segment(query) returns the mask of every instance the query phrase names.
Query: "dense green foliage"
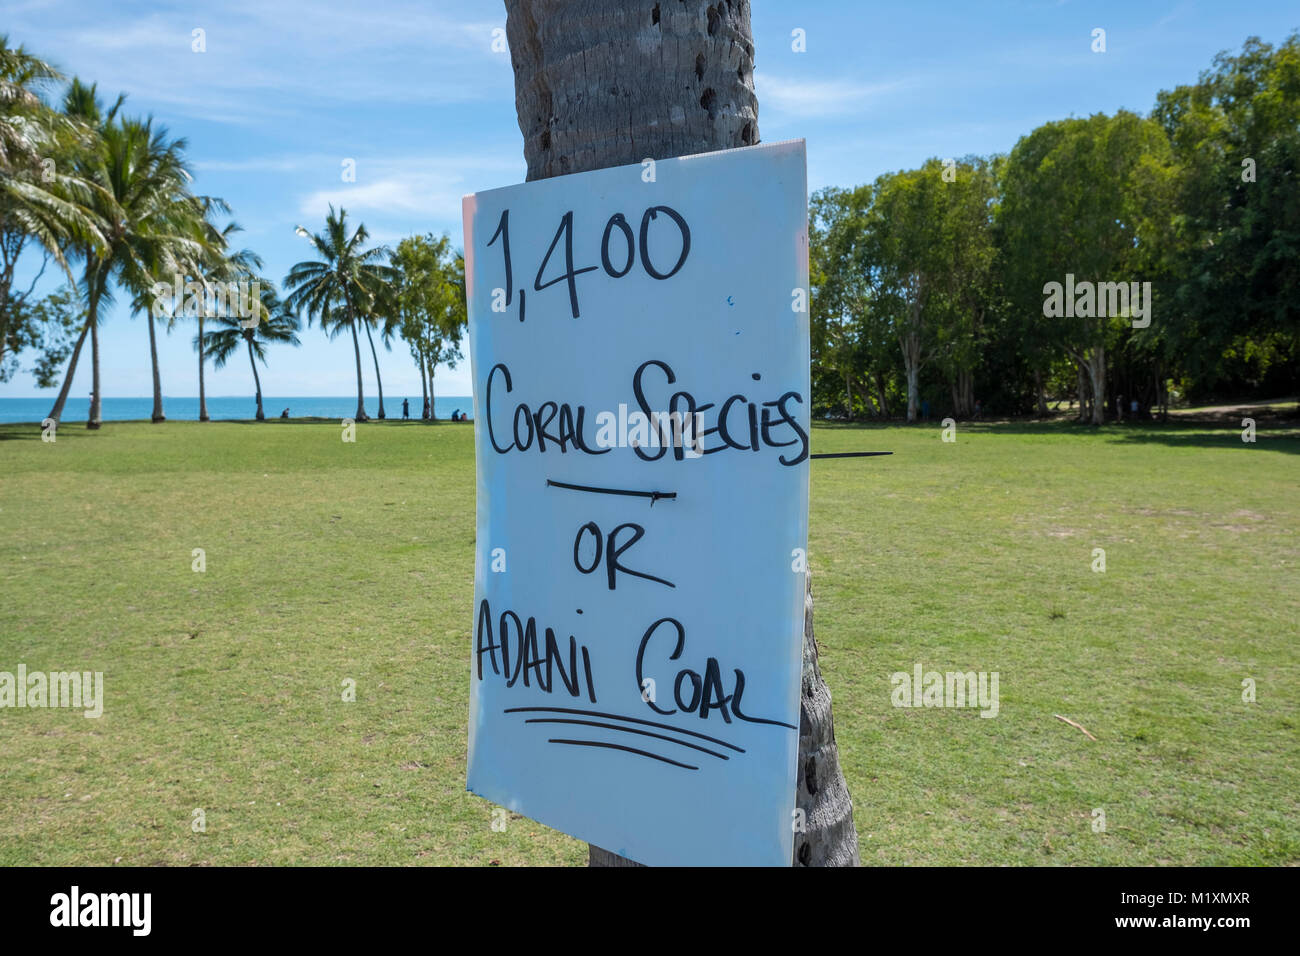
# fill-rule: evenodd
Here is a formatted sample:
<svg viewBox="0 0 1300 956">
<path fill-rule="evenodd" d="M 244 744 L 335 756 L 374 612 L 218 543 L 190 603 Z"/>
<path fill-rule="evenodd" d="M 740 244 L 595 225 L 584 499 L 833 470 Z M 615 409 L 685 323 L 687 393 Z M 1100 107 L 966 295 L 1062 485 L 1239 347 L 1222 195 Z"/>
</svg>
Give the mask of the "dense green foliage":
<svg viewBox="0 0 1300 956">
<path fill-rule="evenodd" d="M 1001 415 L 1047 414 L 1047 399 L 1077 401 L 1080 418 L 1094 422 L 1129 416 L 1135 399 L 1144 417 L 1173 399 L 1286 395 L 1300 389 L 1300 33 L 1276 48 L 1251 38 L 1238 56 L 1221 54 L 1195 84 L 1160 93 L 1149 117 L 1127 112 L 1050 122 L 1025 135 L 1006 156 L 927 162 L 919 169 L 888 174 L 855 189 L 827 188 L 813 194 L 811 208 L 814 408 L 820 416 L 918 416 L 918 409 L 964 418 L 985 410 Z M 1068 291 L 1076 281 L 1091 286 L 1078 301 Z M 1060 300 L 1049 305 L 1051 282 L 1065 287 Z"/>
</svg>

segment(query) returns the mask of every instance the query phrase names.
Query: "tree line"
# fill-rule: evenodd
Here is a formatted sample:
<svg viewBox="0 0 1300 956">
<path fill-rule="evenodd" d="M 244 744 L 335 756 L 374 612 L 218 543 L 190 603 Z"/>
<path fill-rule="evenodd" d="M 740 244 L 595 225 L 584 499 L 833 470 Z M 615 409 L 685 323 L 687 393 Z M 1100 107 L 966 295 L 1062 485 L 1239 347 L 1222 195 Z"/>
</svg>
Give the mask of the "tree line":
<svg viewBox="0 0 1300 956">
<path fill-rule="evenodd" d="M 1294 394 L 1300 379 L 1300 32 L 1276 47 L 1251 37 L 1237 55 L 1221 53 L 1195 83 L 1160 92 L 1146 116 L 1127 111 L 1049 122 L 1028 133 L 1005 155 L 929 161 L 855 188 L 822 188 L 809 200 L 813 414 L 849 418 L 1049 414 L 1049 403 L 1069 402 L 1087 422 L 1164 413 L 1171 401 Z M 30 370 L 42 388 L 63 382 L 49 417 L 59 420 L 87 339 L 92 363 L 91 429 L 101 425 L 99 335 L 102 307 L 120 297 L 147 326 L 156 422 L 164 420 L 155 328 L 194 320 L 201 420 L 207 420 L 203 376 L 209 359 L 219 368 L 242 350 L 253 368 L 257 419 L 263 418 L 259 369 L 271 344 L 298 344 L 303 319 L 354 343 L 359 420 L 365 420 L 362 336 L 376 372 L 379 418 L 386 417 L 376 343 L 405 342 L 421 375 L 425 418 L 432 418 L 434 370 L 460 361 L 465 315 L 464 261 L 446 236 L 412 235 L 392 249 L 370 245 L 367 230 L 331 207 L 322 232 L 296 227 L 316 256 L 289 269 L 282 297 L 254 251 L 236 248 L 239 228 L 224 200 L 194 193 L 185 142 L 149 117 L 128 117 L 121 95 L 109 106 L 81 79 L 66 81 L 50 64 L 0 35 L 0 382 L 17 372 L 20 352 L 35 357 Z M 251 303 L 214 308 L 214 289 L 255 289 Z M 16 287 L 17 264 L 24 255 L 42 257 L 30 285 Z M 68 280 L 49 295 L 35 294 L 48 265 Z"/>
<path fill-rule="evenodd" d="M 816 416 L 919 418 L 928 411 L 953 416 L 1049 414 L 1049 402 L 1072 404 L 1087 423 L 1164 413 L 1170 401 L 1294 394 L 1300 381 L 1300 32 L 1275 47 L 1251 37 L 1237 56 L 1221 52 L 1195 83 L 1160 92 L 1147 116 L 1127 111 L 1051 121 L 1024 135 L 1007 155 L 928 161 L 917 169 L 885 174 L 863 187 L 821 189 L 810 198 L 810 240 L 813 409 Z"/>
<path fill-rule="evenodd" d="M 361 334 L 365 335 L 376 373 L 379 418 L 386 418 L 375 336 L 389 349 L 396 338 L 406 343 L 421 376 L 425 419 L 433 419 L 434 369 L 459 361 L 466 317 L 463 257 L 446 236 L 414 235 L 391 248 L 370 245 L 365 225 L 349 226 L 346 210 L 330 207 L 323 232 L 296 227 L 316 257 L 293 265 L 283 282 L 284 294 L 262 273 L 263 261 L 253 250 L 236 248 L 240 228 L 223 199 L 195 193 L 184 139 L 174 137 L 151 117 L 127 116 L 122 95 L 110 105 L 100 99 L 95 85 L 65 78 L 49 63 L 0 34 L 0 383 L 18 372 L 22 352 L 35 357 L 30 369 L 41 388 L 63 381 L 48 418 L 59 422 L 86 342 L 90 342 L 92 389 L 87 428 L 101 427 L 100 341 L 103 307 L 121 297 L 131 317 L 142 316 L 147 327 L 152 372 L 153 422 L 165 421 L 156 338 L 159 323 L 169 332 L 182 320 L 195 321 L 200 420 L 206 421 L 205 370 L 209 358 L 218 369 L 242 350 L 247 354 L 255 381 L 255 418 L 265 419 L 258 363 L 266 364 L 268 345 L 298 345 L 303 316 L 330 336 L 349 335 L 354 346 L 357 375 L 357 421 L 368 419 L 363 391 Z M 46 295 L 36 293 L 49 266 L 62 273 L 67 282 Z M 30 284 L 15 284 L 23 256 L 41 257 Z"/>
</svg>

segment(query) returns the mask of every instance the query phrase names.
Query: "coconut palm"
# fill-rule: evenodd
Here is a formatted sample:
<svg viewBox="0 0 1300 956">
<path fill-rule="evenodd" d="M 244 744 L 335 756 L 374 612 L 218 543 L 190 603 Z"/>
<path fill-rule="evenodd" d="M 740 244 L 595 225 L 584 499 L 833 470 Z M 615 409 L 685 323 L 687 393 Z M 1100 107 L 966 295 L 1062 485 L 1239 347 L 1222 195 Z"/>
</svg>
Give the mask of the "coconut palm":
<svg viewBox="0 0 1300 956">
<path fill-rule="evenodd" d="M 379 325 L 381 329 L 381 335 L 387 350 L 391 350 L 391 333 L 384 334 L 390 321 L 382 317 L 377 313 L 382 307 L 378 302 L 388 290 L 386 285 L 379 289 L 381 295 L 371 300 L 369 307 L 360 317 L 361 321 L 369 342 L 376 375 L 378 398 L 378 418 L 382 420 L 386 418 L 383 395 L 381 374 L 377 356 L 377 352 L 372 333 L 372 327 Z"/>
<path fill-rule="evenodd" d="M 384 314 L 395 271 L 381 261 L 388 253 L 381 247 L 364 249 L 369 236 L 363 223 L 349 236 L 345 210 L 341 208 L 337 213 L 330 205 L 324 233 L 311 233 L 299 225 L 295 232 L 308 239 L 320 259 L 301 262 L 292 267 L 286 278 L 286 306 L 300 316 L 305 310 L 309 320 L 319 319 L 322 327 L 332 338 L 346 328 L 352 333 L 356 363 L 358 402 L 355 421 L 367 421 L 364 403 L 358 324 L 365 324 L 368 337 L 370 317 Z M 372 346 L 378 378 L 377 355 Z M 379 414 L 383 418 L 382 397 Z"/>
<path fill-rule="evenodd" d="M 134 296 L 131 309 L 132 315 L 144 313 L 148 322 L 153 394 L 152 422 L 164 422 L 161 381 L 156 342 L 155 319 L 164 317 L 164 309 L 170 303 L 170 312 L 165 315 L 165 326 L 169 334 L 181 313 L 191 314 L 186 296 L 179 302 L 169 302 L 178 278 L 184 283 L 192 277 L 206 293 L 211 281 L 204 266 L 222 267 L 225 245 L 223 236 L 207 218 L 212 209 L 226 209 L 223 201 L 207 197 L 196 197 L 182 191 L 166 200 L 167 212 L 157 220 L 170 224 L 170 231 L 155 235 L 156 248 L 147 278 L 152 282 L 146 287 L 138 278 L 130 283 Z M 195 311 L 201 324 L 209 296 L 199 296 Z M 200 365 L 200 407 L 205 408 Z M 161 296 L 156 294 L 162 287 L 169 291 Z"/>
<path fill-rule="evenodd" d="M 10 297 L 17 262 L 30 240 L 63 269 L 70 282 L 76 284 L 65 250 L 86 246 L 99 250 L 106 244 L 91 200 L 103 191 L 77 174 L 76 154 L 96 149 L 94 129 L 52 109 L 42 96 L 48 86 L 62 78 L 52 66 L 21 47 L 10 47 L 7 36 L 0 34 L 0 364 L 21 326 L 20 306 L 27 294 Z"/>
<path fill-rule="evenodd" d="M 262 282 L 256 273 L 263 267 L 263 260 L 253 251 L 246 249 L 230 251 L 231 238 L 243 229 L 238 223 L 231 221 L 218 231 L 210 222 L 206 223 L 207 233 L 204 251 L 199 261 L 191 265 L 193 275 L 207 288 L 217 283 L 229 288 L 238 283 Z M 206 295 L 199 308 L 194 310 L 198 328 L 194 341 L 198 352 L 199 370 L 199 421 L 210 421 L 206 406 L 205 379 L 206 349 L 204 329 L 205 319 L 217 317 L 208 313 L 208 299 Z M 224 202 L 203 196 L 206 214 L 217 208 L 224 208 Z"/>
<path fill-rule="evenodd" d="M 49 418 L 60 419 L 87 329 L 92 341 L 92 399 L 87 428 L 97 429 L 102 424 L 98 337 L 99 306 L 106 297 L 111 279 L 133 296 L 133 306 L 141 305 L 158 276 L 181 269 L 181 263 L 197 259 L 203 243 L 194 221 L 195 200 L 188 192 L 190 177 L 183 155 L 185 140 L 170 140 L 164 127 L 155 127 L 151 117 L 144 120 L 120 117 L 121 96 L 110 110 L 104 111 L 96 98 L 94 85 L 87 87 L 75 80 L 65 98 L 65 112 L 99 129 L 100 149 L 82 158 L 81 174 L 101 187 L 107 197 L 95 204 L 108 246 L 98 254 L 89 247 L 80 251 L 86 265 L 83 283 L 87 304 L 87 325 L 72 355 L 62 389 Z M 146 312 L 155 371 L 155 420 L 161 420 L 160 385 L 156 370 L 156 342 L 152 310 Z"/>
<path fill-rule="evenodd" d="M 96 131 L 95 147 L 76 156 L 76 170 L 80 176 L 98 187 L 91 209 L 104 242 L 98 246 L 86 241 L 78 245 L 76 253 L 84 263 L 83 276 L 79 283 L 82 300 L 86 303 L 85 322 L 70 357 L 62 386 L 48 417 L 58 424 L 74 377 L 80 354 L 89 332 L 92 342 L 93 363 L 91 412 L 87 427 L 98 428 L 96 412 L 99 392 L 98 335 L 99 307 L 102 301 L 113 301 L 106 279 L 105 261 L 111 253 L 108 237 L 122 214 L 115 196 L 105 185 L 108 178 L 105 163 L 107 148 L 102 137 L 103 130 L 113 124 L 124 100 L 122 96 L 106 111 L 96 95 L 96 84 L 85 85 L 75 77 L 64 97 L 63 114 Z"/>
<path fill-rule="evenodd" d="M 272 284 L 259 278 L 260 294 L 253 319 L 245 319 L 226 310 L 226 314 L 213 316 L 214 329 L 202 334 L 202 343 L 196 335 L 196 343 L 212 356 L 215 369 L 221 369 L 241 344 L 246 346 L 254 378 L 256 394 L 256 420 L 265 421 L 262 392 L 257 367 L 257 359 L 266 364 L 265 346 L 274 343 L 287 343 L 297 347 L 300 343 L 297 333 L 301 325 L 298 316 L 281 301 Z"/>
<path fill-rule="evenodd" d="M 652 27 L 646 27 L 646 5 L 632 0 L 605 0 L 596 30 L 591 29 L 591 3 L 556 4 L 547 0 L 506 0 L 507 30 L 515 73 L 516 105 L 530 181 L 570 173 L 758 143 L 757 102 L 753 87 L 753 41 L 748 4 L 689 0 L 654 6 Z M 796 834 L 796 863 L 803 865 L 855 865 L 859 860 L 851 802 L 838 762 L 831 717 L 830 694 L 818 671 L 810 589 L 806 599 L 801 712 L 796 803 L 807 819 L 807 832 Z M 591 846 L 589 859 L 593 865 L 627 865 L 620 857 Z M 608 81 L 593 85 L 590 77 L 600 75 Z"/>
</svg>

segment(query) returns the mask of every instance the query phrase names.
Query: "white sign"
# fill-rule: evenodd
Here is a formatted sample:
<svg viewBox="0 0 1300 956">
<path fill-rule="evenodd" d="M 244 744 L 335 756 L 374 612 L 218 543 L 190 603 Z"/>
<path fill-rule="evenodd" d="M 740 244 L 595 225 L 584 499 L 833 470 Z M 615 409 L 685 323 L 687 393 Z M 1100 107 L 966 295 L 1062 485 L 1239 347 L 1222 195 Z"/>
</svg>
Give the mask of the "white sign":
<svg viewBox="0 0 1300 956">
<path fill-rule="evenodd" d="M 477 193 L 464 199 L 465 250 L 477 452 L 477 541 L 467 788 L 488 800 L 644 864 L 790 865 L 793 845 L 808 504 L 809 348 L 805 148 L 797 141 L 660 161 L 649 179 L 636 164 Z"/>
</svg>

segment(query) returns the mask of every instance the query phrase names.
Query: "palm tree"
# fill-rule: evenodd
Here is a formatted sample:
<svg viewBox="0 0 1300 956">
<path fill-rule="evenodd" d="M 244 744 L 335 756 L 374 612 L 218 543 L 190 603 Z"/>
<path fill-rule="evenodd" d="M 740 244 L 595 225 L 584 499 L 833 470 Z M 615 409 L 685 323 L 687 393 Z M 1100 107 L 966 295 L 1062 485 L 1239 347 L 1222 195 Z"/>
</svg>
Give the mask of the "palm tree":
<svg viewBox="0 0 1300 956">
<path fill-rule="evenodd" d="M 159 209 L 152 219 L 146 255 L 140 262 L 148 274 L 129 272 L 124 278 L 137 294 L 132 313 L 144 311 L 149 331 L 153 395 L 152 422 L 164 422 L 160 371 L 157 353 L 152 292 L 154 283 L 163 283 L 173 288 L 176 278 L 192 274 L 198 277 L 206 291 L 211 277 L 201 274 L 206 264 L 215 263 L 219 269 L 223 259 L 224 238 L 207 219 L 212 211 L 228 211 L 224 201 L 210 197 L 196 197 L 189 192 L 190 175 L 183 162 L 184 139 L 166 143 L 166 131 L 162 128 L 156 136 L 160 144 L 165 144 L 165 153 L 174 155 L 178 168 L 170 182 L 165 171 L 157 178 Z M 177 311 L 174 305 L 166 326 L 169 333 L 174 324 Z M 209 300 L 204 295 L 203 308 Z"/>
<path fill-rule="evenodd" d="M 131 284 L 135 293 L 131 308 L 132 315 L 145 312 L 149 328 L 153 399 L 152 422 L 157 423 L 165 421 L 162 400 L 161 378 L 156 345 L 155 319 L 159 318 L 163 303 L 154 291 L 160 286 L 173 291 L 177 279 L 182 280 L 182 289 L 186 279 L 192 276 L 207 290 L 208 280 L 203 273 L 203 264 L 210 261 L 221 262 L 224 247 L 222 235 L 206 220 L 211 203 L 222 203 L 209 197 L 195 197 L 185 193 L 165 200 L 170 208 L 166 218 L 175 232 L 156 235 L 155 259 L 147 274 L 153 285 L 142 287 L 138 279 Z M 166 318 L 166 329 L 169 334 L 183 310 L 184 296 L 180 301 L 171 303 L 170 313 Z M 207 299 L 204 295 L 197 314 L 201 325 Z M 200 374 L 200 407 L 205 407 Z"/>
<path fill-rule="evenodd" d="M 363 223 L 348 235 L 345 209 L 337 212 L 330 205 L 324 233 L 311 234 L 302 226 L 296 227 L 296 233 L 307 238 L 320 258 L 301 262 L 292 267 L 285 280 L 287 292 L 285 305 L 300 316 L 305 309 L 310 320 L 318 317 L 322 327 L 332 338 L 344 328 L 349 329 L 353 338 L 356 363 L 358 403 L 355 421 L 366 421 L 358 330 L 358 323 L 365 323 L 368 338 L 370 317 L 385 312 L 395 271 L 380 261 L 388 255 L 382 247 L 363 249 L 369 235 Z M 377 354 L 370 340 L 378 378 Z M 380 418 L 383 413 L 381 391 Z"/>
<path fill-rule="evenodd" d="M 591 4 L 556 4 L 546 0 L 506 0 L 508 35 L 515 72 L 517 118 L 523 134 L 529 181 L 570 173 L 758 143 L 757 101 L 753 88 L 753 40 L 748 3 L 712 3 L 708 0 L 688 0 L 655 6 L 648 26 L 646 4 L 630 0 L 604 0 L 598 30 L 591 29 Z M 858 861 L 857 837 L 852 818 L 852 805 L 838 762 L 831 717 L 830 695 L 818 669 L 810 584 L 805 605 L 801 715 L 796 800 L 807 821 L 807 832 L 796 834 L 794 862 L 803 865 L 855 865 Z M 588 857 L 592 865 L 627 865 L 622 858 L 593 846 Z"/>
<path fill-rule="evenodd" d="M 255 383 L 256 395 L 256 420 L 265 421 L 262 393 L 256 359 L 266 364 L 265 346 L 272 343 L 288 343 L 294 346 L 301 344 L 297 335 L 300 325 L 299 317 L 280 300 L 272 284 L 265 280 L 258 280 L 260 284 L 260 299 L 257 306 L 256 323 L 228 313 L 213 317 L 217 329 L 196 336 L 196 344 L 212 355 L 215 368 L 221 369 L 242 341 L 246 345 Z"/>
<path fill-rule="evenodd" d="M 77 154 L 96 150 L 95 131 L 73 118 L 57 113 L 40 95 L 48 85 L 62 78 L 51 65 L 19 47 L 10 47 L 7 36 L 0 34 L 0 364 L 14 336 L 22 294 L 15 299 L 10 295 L 17 262 L 30 239 L 61 267 L 72 284 L 76 283 L 64 249 L 86 247 L 99 251 L 106 245 L 100 223 L 92 206 L 94 199 L 105 199 L 98 186 L 77 174 Z"/>
<path fill-rule="evenodd" d="M 251 250 L 243 249 L 233 252 L 229 251 L 231 237 L 243 229 L 238 223 L 231 221 L 219 231 L 208 222 L 208 240 L 202 260 L 193 267 L 196 276 L 201 275 L 205 287 L 213 283 L 225 284 L 229 289 L 232 284 L 262 282 L 256 273 L 263 267 L 263 260 Z M 199 421 L 210 421 L 206 406 L 205 386 L 206 342 L 204 331 L 205 318 L 214 317 L 206 314 L 207 297 L 196 313 L 198 331 L 195 339 L 199 364 Z M 203 201 L 208 210 L 225 205 L 219 200 L 203 196 Z"/>
<path fill-rule="evenodd" d="M 88 428 L 98 428 L 99 367 L 97 330 L 101 300 L 113 300 L 108 290 L 106 261 L 111 254 L 110 236 L 114 231 L 114 224 L 123 217 L 113 192 L 104 185 L 108 179 L 106 168 L 107 147 L 103 140 L 103 131 L 113 124 L 125 97 L 120 96 L 106 112 L 96 96 L 96 84 L 87 86 L 75 77 L 64 96 L 63 113 L 95 131 L 96 138 L 94 148 L 79 154 L 75 161 L 78 175 L 99 188 L 90 207 L 104 242 L 98 245 L 87 242 L 79 244 L 76 251 L 84 264 L 84 274 L 79 286 L 86 305 L 86 321 L 72 352 L 62 386 L 48 418 L 59 423 L 74 376 L 80 354 L 89 332 L 92 342 L 92 395 Z"/>
<path fill-rule="evenodd" d="M 361 315 L 361 320 L 369 342 L 377 380 L 378 404 L 378 418 L 383 421 L 386 417 L 383 395 L 381 374 L 377 358 L 377 352 L 371 331 L 373 326 L 383 321 L 376 313 L 376 304 L 373 298 L 367 309 Z M 391 350 L 389 343 L 389 336 L 382 335 L 387 350 Z"/>
<path fill-rule="evenodd" d="M 86 263 L 84 285 L 88 308 L 86 325 L 92 341 L 93 392 L 87 428 L 96 429 L 102 424 L 98 337 L 99 305 L 107 295 L 110 278 L 133 296 L 133 307 L 145 302 L 155 277 L 179 270 L 182 263 L 196 259 L 202 247 L 202 238 L 194 224 L 195 200 L 188 192 L 189 174 L 183 158 L 184 140 L 169 140 L 165 128 L 154 128 L 152 117 L 142 120 L 118 117 L 122 96 L 107 113 L 99 106 L 94 86 L 87 87 L 74 80 L 65 98 L 65 111 L 98 128 L 102 148 L 84 159 L 83 176 L 101 186 L 107 198 L 96 206 L 108 245 L 99 255 L 87 248 L 81 253 Z M 154 421 L 162 420 L 161 393 L 152 310 L 146 310 L 154 372 Z M 69 390 L 81 344 L 79 339 L 58 399 L 49 417 L 59 420 Z"/>
</svg>

